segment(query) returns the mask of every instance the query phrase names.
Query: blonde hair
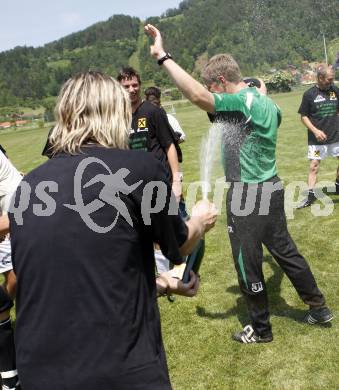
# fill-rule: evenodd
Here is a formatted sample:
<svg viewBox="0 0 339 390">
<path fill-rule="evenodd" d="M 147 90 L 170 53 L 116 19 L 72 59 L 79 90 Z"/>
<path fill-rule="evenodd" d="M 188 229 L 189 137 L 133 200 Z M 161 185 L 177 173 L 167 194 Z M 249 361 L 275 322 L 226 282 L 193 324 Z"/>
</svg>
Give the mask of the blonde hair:
<svg viewBox="0 0 339 390">
<path fill-rule="evenodd" d="M 122 149 L 128 149 L 128 142 L 129 130 L 131 122 L 131 108 L 129 96 L 116 80 L 102 73 L 90 71 L 85 73 L 79 73 L 67 81 L 63 86 L 58 97 L 55 112 L 56 119 L 57 123 L 53 129 L 49 140 L 54 154 L 61 151 L 72 154 L 79 153 L 82 145 L 89 142 L 93 142 L 108 148 L 112 147 Z"/>
<path fill-rule="evenodd" d="M 201 75 L 203 80 L 206 85 L 210 85 L 213 83 L 220 83 L 219 77 L 222 76 L 229 82 L 238 83 L 242 80 L 242 78 L 239 66 L 232 56 L 229 54 L 217 54 L 210 59 L 205 66 L 203 70 Z"/>
</svg>

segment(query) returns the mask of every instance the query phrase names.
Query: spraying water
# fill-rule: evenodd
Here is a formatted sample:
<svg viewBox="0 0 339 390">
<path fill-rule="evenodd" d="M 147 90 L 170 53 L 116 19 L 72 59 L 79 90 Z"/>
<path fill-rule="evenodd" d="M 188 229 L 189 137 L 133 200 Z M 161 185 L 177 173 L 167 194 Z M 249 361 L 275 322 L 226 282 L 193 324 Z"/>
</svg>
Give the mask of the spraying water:
<svg viewBox="0 0 339 390">
<path fill-rule="evenodd" d="M 208 132 L 207 136 L 202 139 L 200 154 L 200 174 L 202 185 L 202 195 L 203 199 L 207 199 L 210 188 L 211 175 L 213 170 L 215 160 L 220 158 L 220 143 L 234 150 L 239 149 L 246 135 L 246 132 L 242 131 L 242 127 L 239 123 L 231 121 L 220 121 L 212 124 Z"/>
<path fill-rule="evenodd" d="M 202 185 L 202 196 L 204 200 L 208 198 L 208 194 L 210 186 L 211 175 L 215 158 L 219 154 L 217 150 L 220 143 L 221 136 L 223 127 L 221 123 L 214 123 L 209 129 L 207 136 L 203 137 L 201 146 L 200 155 L 200 174 Z"/>
</svg>

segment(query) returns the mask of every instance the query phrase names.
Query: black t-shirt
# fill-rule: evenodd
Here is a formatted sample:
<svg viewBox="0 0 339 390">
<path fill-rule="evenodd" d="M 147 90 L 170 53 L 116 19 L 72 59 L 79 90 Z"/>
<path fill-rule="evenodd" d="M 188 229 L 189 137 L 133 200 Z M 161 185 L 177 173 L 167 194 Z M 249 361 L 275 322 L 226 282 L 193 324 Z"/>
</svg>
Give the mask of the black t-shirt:
<svg viewBox="0 0 339 390">
<path fill-rule="evenodd" d="M 83 390 L 142 389 L 147 390 L 170 389 L 168 374 L 161 335 L 159 314 L 156 299 L 155 268 L 153 242 L 158 242 L 165 256 L 175 263 L 182 263 L 179 248 L 187 238 L 187 227 L 180 217 L 167 213 L 171 189 L 162 165 L 148 152 L 109 149 L 95 146 L 84 148 L 83 153 L 75 156 L 60 153 L 24 177 L 24 183 L 32 188 L 28 206 L 22 215 L 22 226 L 17 223 L 14 214 L 10 214 L 10 219 L 13 262 L 17 280 L 17 312 L 16 333 L 17 365 L 23 390 Z M 147 225 L 147 194 L 152 196 L 151 181 L 163 182 L 164 191 L 163 210 L 150 215 L 150 225 Z M 50 187 L 41 195 L 42 181 L 49 182 Z M 98 227 L 105 228 L 112 224 L 113 228 L 105 233 L 97 232 Z M 22 193 L 22 183 L 16 195 L 16 203 Z M 77 189 L 81 188 L 81 203 Z M 37 217 L 39 213 L 52 215 Z"/>
<path fill-rule="evenodd" d="M 150 152 L 163 164 L 166 170 L 168 179 L 171 180 L 171 170 L 168 161 L 166 151 L 171 144 L 175 144 L 175 138 L 173 130 L 168 121 L 165 111 L 161 108 L 155 106 L 151 103 L 145 100 L 132 115 L 132 128 L 130 132 L 130 148 L 134 150 L 142 150 Z"/>
<path fill-rule="evenodd" d="M 339 142 L 339 89 L 332 85 L 328 91 L 320 90 L 318 86 L 314 86 L 304 93 L 298 113 L 309 118 L 311 122 L 315 127 L 324 132 L 327 136 L 326 144 L 329 144 Z M 311 131 L 308 129 L 308 145 L 320 145 L 325 143 L 323 142 L 319 142 Z"/>
</svg>

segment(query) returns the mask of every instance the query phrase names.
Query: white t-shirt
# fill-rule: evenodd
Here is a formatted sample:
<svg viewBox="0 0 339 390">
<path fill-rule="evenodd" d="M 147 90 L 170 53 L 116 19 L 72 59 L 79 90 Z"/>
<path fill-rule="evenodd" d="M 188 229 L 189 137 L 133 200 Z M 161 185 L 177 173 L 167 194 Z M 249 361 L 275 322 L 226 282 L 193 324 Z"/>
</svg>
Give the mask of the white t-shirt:
<svg viewBox="0 0 339 390">
<path fill-rule="evenodd" d="M 4 154 L 1 150 L 0 152 L 0 216 L 3 212 L 7 212 L 9 207 L 11 198 L 13 194 L 16 190 L 18 186 L 22 179 L 22 177 L 18 171 Z"/>
<path fill-rule="evenodd" d="M 185 138 L 186 136 L 180 125 L 178 121 L 173 115 L 169 114 L 167 114 L 168 120 L 171 126 L 174 131 L 175 132 L 180 134 L 180 138 L 181 142 L 185 141 Z"/>
</svg>

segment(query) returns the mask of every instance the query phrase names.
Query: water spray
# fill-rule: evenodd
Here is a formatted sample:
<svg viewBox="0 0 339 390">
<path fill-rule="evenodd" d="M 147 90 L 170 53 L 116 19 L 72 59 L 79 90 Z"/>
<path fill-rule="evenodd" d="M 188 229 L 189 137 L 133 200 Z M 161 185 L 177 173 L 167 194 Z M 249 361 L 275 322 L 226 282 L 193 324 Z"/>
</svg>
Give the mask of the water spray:
<svg viewBox="0 0 339 390">
<path fill-rule="evenodd" d="M 207 201 L 210 187 L 211 176 L 215 159 L 217 154 L 217 148 L 219 144 L 220 138 L 222 131 L 222 127 L 220 123 L 215 123 L 209 128 L 207 136 L 203 138 L 200 151 L 200 174 L 202 190 L 202 199 Z"/>
<path fill-rule="evenodd" d="M 210 190 L 210 186 L 211 176 L 216 155 L 218 155 L 217 150 L 219 143 L 222 130 L 220 122 L 212 125 L 209 129 L 207 136 L 202 139 L 200 154 L 200 174 L 202 190 L 202 200 L 208 200 L 208 194 Z M 203 236 L 197 244 L 190 255 L 187 257 L 185 270 L 183 274 L 182 281 L 185 283 L 189 282 L 190 278 L 190 270 L 194 271 L 194 273 L 198 274 L 205 252 L 205 240 Z"/>
</svg>

